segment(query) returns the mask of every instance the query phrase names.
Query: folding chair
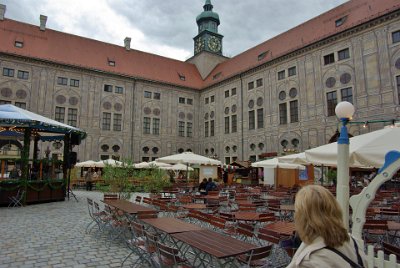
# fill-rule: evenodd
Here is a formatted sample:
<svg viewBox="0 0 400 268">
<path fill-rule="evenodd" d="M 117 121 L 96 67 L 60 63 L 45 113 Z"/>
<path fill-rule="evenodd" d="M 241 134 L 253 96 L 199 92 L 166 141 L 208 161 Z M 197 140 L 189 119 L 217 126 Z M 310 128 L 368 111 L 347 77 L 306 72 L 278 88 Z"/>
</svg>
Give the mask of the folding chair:
<svg viewBox="0 0 400 268">
<path fill-rule="evenodd" d="M 23 206 L 22 203 L 21 203 L 25 195 L 25 190 L 19 189 L 16 195 L 14 196 L 9 197 L 10 201 L 8 207 L 14 207 Z"/>
<path fill-rule="evenodd" d="M 238 261 L 246 264 L 246 267 L 266 267 L 266 265 L 271 264 L 272 264 L 271 261 L 265 259 L 267 258 L 271 255 L 273 246 L 272 244 L 270 245 L 262 246 L 252 250 L 249 253 L 240 255 L 237 258 Z"/>
<path fill-rule="evenodd" d="M 160 264 L 161 267 L 169 267 L 190 268 L 192 267 L 188 261 L 188 260 L 184 258 L 185 257 L 179 255 L 179 251 L 177 248 L 171 247 L 158 241 L 156 243 L 158 253 L 158 257 Z"/>
</svg>

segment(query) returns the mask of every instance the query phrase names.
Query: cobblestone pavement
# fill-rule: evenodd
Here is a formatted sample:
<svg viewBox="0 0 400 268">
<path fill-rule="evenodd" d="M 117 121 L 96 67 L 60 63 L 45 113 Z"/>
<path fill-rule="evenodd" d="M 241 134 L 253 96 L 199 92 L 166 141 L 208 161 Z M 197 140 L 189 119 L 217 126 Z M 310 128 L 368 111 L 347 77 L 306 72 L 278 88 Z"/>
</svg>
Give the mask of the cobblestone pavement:
<svg viewBox="0 0 400 268">
<path fill-rule="evenodd" d="M 88 213 L 86 196 L 98 201 L 102 198 L 102 193 L 96 192 L 74 191 L 78 198 L 78 203 L 73 198 L 65 201 L 33 205 L 16 208 L 0 208 L 0 268 L 7 267 L 92 267 L 119 267 L 125 257 L 131 251 L 122 243 L 108 243 L 105 237 L 97 237 L 93 234 L 86 234 L 85 229 L 90 220 Z M 126 266 L 130 265 L 127 260 Z M 134 195 L 131 200 L 135 199 Z"/>
</svg>

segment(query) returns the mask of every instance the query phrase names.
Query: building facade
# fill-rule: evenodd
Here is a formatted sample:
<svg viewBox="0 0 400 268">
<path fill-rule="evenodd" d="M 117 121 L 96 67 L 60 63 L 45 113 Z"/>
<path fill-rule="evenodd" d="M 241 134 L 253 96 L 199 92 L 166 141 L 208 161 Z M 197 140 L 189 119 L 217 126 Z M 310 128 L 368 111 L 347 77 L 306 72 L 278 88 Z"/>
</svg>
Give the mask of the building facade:
<svg viewBox="0 0 400 268">
<path fill-rule="evenodd" d="M 301 151 L 327 143 L 339 127 L 334 111 L 335 105 L 344 100 L 352 102 L 356 108 L 355 121 L 400 119 L 400 3 L 395 0 L 356 0 L 350 1 L 232 58 L 223 57 L 223 36 L 218 32 L 219 16 L 214 12 L 211 2 L 207 0 L 203 11 L 197 18 L 198 34 L 194 38 L 194 56 L 185 62 L 178 61 L 131 49 L 129 37 L 124 40 L 124 46 L 117 46 L 46 29 L 46 17 L 41 16 L 41 26 L 30 25 L 5 18 L 5 6 L 1 6 L 0 12 L 0 102 L 12 104 L 85 130 L 88 134 L 87 138 L 74 148 L 80 160 L 115 158 L 128 158 L 138 162 L 188 150 L 207 156 L 213 156 L 226 163 L 236 160 L 258 160 L 267 155 Z M 349 133 L 355 135 L 382 128 L 383 124 L 350 125 Z M 40 146 L 43 153 L 48 146 L 53 154 L 61 154 L 63 149 L 53 143 L 43 142 Z"/>
</svg>

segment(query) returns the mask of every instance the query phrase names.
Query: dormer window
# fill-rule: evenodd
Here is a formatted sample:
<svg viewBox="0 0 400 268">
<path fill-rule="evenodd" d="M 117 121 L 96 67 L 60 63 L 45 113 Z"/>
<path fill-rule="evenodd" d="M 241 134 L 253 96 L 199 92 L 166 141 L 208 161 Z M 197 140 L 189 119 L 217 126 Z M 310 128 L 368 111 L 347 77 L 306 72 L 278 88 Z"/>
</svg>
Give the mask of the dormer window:
<svg viewBox="0 0 400 268">
<path fill-rule="evenodd" d="M 178 73 L 179 77 L 180 80 L 185 81 L 186 79 L 185 75 L 180 73 Z"/>
<path fill-rule="evenodd" d="M 335 22 L 335 26 L 338 27 L 342 25 L 343 25 L 347 18 L 347 16 L 341 18 L 336 20 Z"/>
<path fill-rule="evenodd" d="M 260 61 L 264 59 L 267 55 L 268 51 L 267 51 L 260 53 L 258 56 L 258 61 Z"/>
<path fill-rule="evenodd" d="M 15 47 L 20 48 L 22 48 L 24 44 L 22 41 L 15 41 Z"/>
<path fill-rule="evenodd" d="M 221 76 L 221 72 L 219 72 L 213 76 L 213 80 L 217 79 Z"/>
<path fill-rule="evenodd" d="M 108 65 L 114 67 L 115 67 L 115 61 L 113 60 L 108 60 Z"/>
</svg>

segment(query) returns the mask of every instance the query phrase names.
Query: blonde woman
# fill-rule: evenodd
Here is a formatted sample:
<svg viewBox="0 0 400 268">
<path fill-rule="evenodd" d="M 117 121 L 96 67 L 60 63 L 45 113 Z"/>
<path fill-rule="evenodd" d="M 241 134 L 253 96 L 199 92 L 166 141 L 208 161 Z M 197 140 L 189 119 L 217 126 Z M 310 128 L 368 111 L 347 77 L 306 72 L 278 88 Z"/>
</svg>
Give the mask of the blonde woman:
<svg viewBox="0 0 400 268">
<path fill-rule="evenodd" d="M 342 220 L 342 212 L 334 196 L 325 188 L 319 185 L 310 185 L 304 187 L 297 193 L 295 203 L 295 215 L 294 215 L 296 230 L 298 234 L 303 242 L 297 250 L 288 268 L 299 267 L 316 267 L 320 268 L 327 267 L 332 268 L 336 267 L 340 268 L 357 267 L 367 267 L 366 258 L 362 248 L 360 247 L 360 243 L 348 234 Z"/>
</svg>

